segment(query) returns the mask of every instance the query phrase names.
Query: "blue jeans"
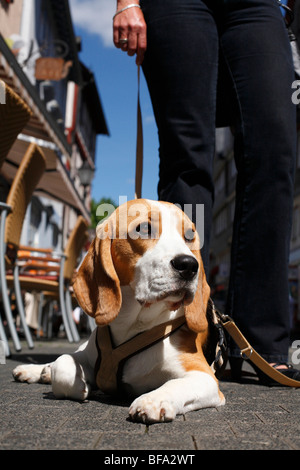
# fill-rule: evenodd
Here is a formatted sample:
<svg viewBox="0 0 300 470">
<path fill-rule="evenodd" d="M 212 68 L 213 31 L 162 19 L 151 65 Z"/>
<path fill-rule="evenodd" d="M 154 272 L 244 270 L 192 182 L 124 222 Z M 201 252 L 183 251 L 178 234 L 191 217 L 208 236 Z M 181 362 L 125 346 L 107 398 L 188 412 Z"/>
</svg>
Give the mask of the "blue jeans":
<svg viewBox="0 0 300 470">
<path fill-rule="evenodd" d="M 158 130 L 160 162 L 158 193 L 160 199 L 181 204 L 204 204 L 205 210 L 204 245 L 201 253 L 207 271 L 214 196 L 213 165 L 215 146 L 216 101 L 219 55 L 223 56 L 234 86 L 236 102 L 235 129 L 235 160 L 238 172 L 236 190 L 236 209 L 233 230 L 231 268 L 227 310 L 254 348 L 269 361 L 287 361 L 289 342 L 289 309 L 288 264 L 293 198 L 294 177 L 296 156 L 296 110 L 291 101 L 292 87 L 294 76 L 289 40 L 280 10 L 275 0 L 142 0 L 141 4 L 148 27 L 148 46 L 143 66 L 152 102 Z M 239 351 L 232 344 L 231 355 L 238 355 Z"/>
</svg>

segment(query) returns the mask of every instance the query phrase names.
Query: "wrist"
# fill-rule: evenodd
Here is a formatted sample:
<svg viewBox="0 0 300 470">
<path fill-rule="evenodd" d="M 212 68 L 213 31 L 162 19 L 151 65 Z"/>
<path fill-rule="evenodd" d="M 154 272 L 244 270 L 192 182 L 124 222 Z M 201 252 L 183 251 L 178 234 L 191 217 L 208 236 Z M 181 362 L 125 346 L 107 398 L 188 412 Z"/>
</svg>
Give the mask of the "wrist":
<svg viewBox="0 0 300 470">
<path fill-rule="evenodd" d="M 141 8 L 139 4 L 140 3 L 130 3 L 126 2 L 126 4 L 119 4 L 118 3 L 116 12 L 113 17 L 113 20 L 120 14 L 132 8 L 138 9 L 142 9 Z"/>
<path fill-rule="evenodd" d="M 128 5 L 133 3 L 136 4 L 140 5 L 140 1 L 138 0 L 117 0 L 117 9 L 123 8 L 124 7 Z"/>
</svg>

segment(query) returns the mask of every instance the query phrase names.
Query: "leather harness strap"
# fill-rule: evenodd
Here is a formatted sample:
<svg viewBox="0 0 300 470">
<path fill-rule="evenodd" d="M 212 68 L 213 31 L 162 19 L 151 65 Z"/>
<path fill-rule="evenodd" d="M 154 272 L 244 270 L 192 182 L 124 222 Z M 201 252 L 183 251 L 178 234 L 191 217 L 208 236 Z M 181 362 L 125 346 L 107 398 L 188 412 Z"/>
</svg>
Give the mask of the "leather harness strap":
<svg viewBox="0 0 300 470">
<path fill-rule="evenodd" d="M 113 346 L 109 326 L 97 327 L 96 343 L 99 354 L 99 359 L 96 364 L 96 382 L 99 389 L 106 393 L 113 395 L 117 394 L 120 387 L 118 383 L 119 370 L 121 363 L 141 351 L 153 345 L 157 342 L 166 338 L 185 324 L 185 317 L 183 316 L 156 326 L 149 330 L 141 333 L 115 348 Z"/>
</svg>

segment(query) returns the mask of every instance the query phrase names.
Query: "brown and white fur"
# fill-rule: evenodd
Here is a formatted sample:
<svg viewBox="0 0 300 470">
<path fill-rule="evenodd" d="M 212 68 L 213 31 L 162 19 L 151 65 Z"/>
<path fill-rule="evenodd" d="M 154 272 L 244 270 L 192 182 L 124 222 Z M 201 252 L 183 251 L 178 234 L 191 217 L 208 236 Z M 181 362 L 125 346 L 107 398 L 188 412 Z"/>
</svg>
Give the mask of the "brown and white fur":
<svg viewBox="0 0 300 470">
<path fill-rule="evenodd" d="M 78 272 L 74 285 L 75 294 L 82 309 L 94 318 L 98 326 L 109 325 L 115 346 L 163 322 L 185 315 L 186 324 L 169 337 L 128 359 L 123 370 L 122 382 L 136 397 L 129 409 L 129 415 L 133 420 L 149 423 L 173 420 L 176 415 L 207 407 L 218 407 L 226 402 L 219 389 L 218 382 L 203 353 L 203 348 L 208 339 L 208 327 L 206 311 L 210 290 L 206 280 L 200 253 L 200 241 L 194 225 L 178 207 L 172 204 L 141 199 L 128 202 L 122 205 L 103 223 L 98 227 L 96 236 Z M 85 400 L 95 386 L 94 368 L 97 357 L 94 329 L 89 340 L 72 355 L 63 355 L 49 365 L 20 365 L 12 372 L 15 380 L 32 383 L 36 382 L 51 383 L 55 397 Z M 192 262 L 194 272 L 183 273 L 173 260 L 183 255 Z"/>
</svg>

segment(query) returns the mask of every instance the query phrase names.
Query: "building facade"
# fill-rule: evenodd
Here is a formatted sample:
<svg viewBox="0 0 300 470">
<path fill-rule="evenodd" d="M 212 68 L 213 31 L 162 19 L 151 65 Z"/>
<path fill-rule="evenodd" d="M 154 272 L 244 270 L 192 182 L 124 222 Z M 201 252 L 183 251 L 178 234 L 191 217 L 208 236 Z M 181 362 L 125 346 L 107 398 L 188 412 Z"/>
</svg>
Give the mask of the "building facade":
<svg viewBox="0 0 300 470">
<path fill-rule="evenodd" d="M 21 243 L 31 245 L 63 247 L 79 214 L 90 220 L 90 192 L 95 165 L 96 143 L 98 134 L 109 135 L 99 93 L 93 73 L 79 60 L 81 41 L 75 35 L 72 22 L 68 0 L 0 0 L 0 79 L 7 83 L 29 106 L 33 113 L 32 117 L 18 137 L 1 169 L 0 180 L 0 199 L 5 200 L 17 167 L 30 142 L 35 142 L 42 148 L 47 160 L 47 167 L 28 209 L 24 225 Z"/>
</svg>

